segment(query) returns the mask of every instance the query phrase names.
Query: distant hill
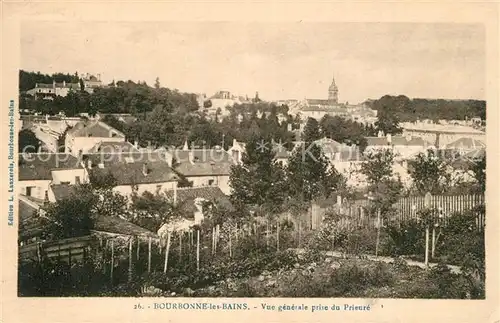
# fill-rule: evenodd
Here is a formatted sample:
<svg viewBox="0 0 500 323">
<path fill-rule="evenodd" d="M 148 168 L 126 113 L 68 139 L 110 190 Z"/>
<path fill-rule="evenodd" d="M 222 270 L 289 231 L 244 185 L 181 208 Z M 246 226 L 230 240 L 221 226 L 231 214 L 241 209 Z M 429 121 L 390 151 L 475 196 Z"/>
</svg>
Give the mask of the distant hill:
<svg viewBox="0 0 500 323">
<path fill-rule="evenodd" d="M 436 99 L 425 99 L 417 98 L 411 99 L 403 95 L 395 96 L 386 95 L 376 100 L 368 100 L 364 103 L 371 108 L 379 111 L 385 108 L 389 108 L 396 112 L 401 122 L 412 121 L 419 119 L 426 119 L 437 120 L 441 119 L 452 120 L 464 120 L 467 118 L 479 117 L 485 121 L 486 115 L 486 101 L 482 100 L 458 100 Z"/>
</svg>

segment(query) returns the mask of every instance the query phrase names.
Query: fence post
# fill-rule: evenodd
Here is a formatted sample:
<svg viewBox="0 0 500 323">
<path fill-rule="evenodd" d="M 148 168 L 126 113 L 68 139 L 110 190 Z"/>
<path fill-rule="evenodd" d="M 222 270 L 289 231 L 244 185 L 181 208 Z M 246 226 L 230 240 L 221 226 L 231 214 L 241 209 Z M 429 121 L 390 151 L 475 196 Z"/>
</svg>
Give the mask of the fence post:
<svg viewBox="0 0 500 323">
<path fill-rule="evenodd" d="M 114 262 L 114 242 L 115 241 L 111 240 L 111 262 L 110 275 L 111 285 L 113 285 L 113 280 Z"/>
<path fill-rule="evenodd" d="M 435 256 L 435 252 L 436 238 L 436 230 L 434 225 L 432 233 L 432 241 L 431 256 L 432 260 Z"/>
<path fill-rule="evenodd" d="M 151 255 L 152 249 L 151 251 L 152 247 L 152 239 L 153 238 L 149 237 L 148 244 L 148 273 L 151 272 Z"/>
<path fill-rule="evenodd" d="M 182 259 L 182 243 L 183 231 L 179 231 L 179 261 L 183 260 Z"/>
<path fill-rule="evenodd" d="M 199 271 L 200 267 L 199 265 L 200 261 L 200 233 L 198 228 L 197 233 L 197 252 L 196 250 L 197 254 L 197 271 Z"/>
<path fill-rule="evenodd" d="M 137 250 L 136 259 L 139 260 L 140 256 L 140 240 L 138 236 L 137 239 Z"/>
<path fill-rule="evenodd" d="M 232 257 L 232 232 L 229 232 L 229 255 L 231 259 Z"/>
<path fill-rule="evenodd" d="M 131 282 L 132 280 L 132 269 L 133 263 L 132 259 L 133 251 L 133 239 L 134 238 L 130 237 L 129 244 L 129 260 L 128 277 L 128 281 Z"/>
<path fill-rule="evenodd" d="M 170 245 L 171 237 L 171 231 L 169 231 L 168 234 L 167 238 L 167 242 L 165 254 L 164 271 L 165 274 L 167 271 L 168 261 Z"/>
<path fill-rule="evenodd" d="M 380 207 L 377 211 L 377 235 L 376 246 L 376 250 L 375 254 L 377 258 L 378 257 L 379 249 L 380 238 L 381 224 L 381 212 Z"/>
<path fill-rule="evenodd" d="M 277 251 L 279 251 L 280 244 L 279 243 L 280 237 L 279 232 L 280 234 L 280 224 L 278 219 L 277 224 Z"/>
</svg>

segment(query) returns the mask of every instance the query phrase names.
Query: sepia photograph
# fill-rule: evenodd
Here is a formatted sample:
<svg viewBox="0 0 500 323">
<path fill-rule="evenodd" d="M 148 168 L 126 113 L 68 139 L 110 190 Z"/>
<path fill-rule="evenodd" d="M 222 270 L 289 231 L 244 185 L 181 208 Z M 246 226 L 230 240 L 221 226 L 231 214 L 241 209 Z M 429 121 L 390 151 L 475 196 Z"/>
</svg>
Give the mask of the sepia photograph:
<svg viewBox="0 0 500 323">
<path fill-rule="evenodd" d="M 20 49 L 15 133 L 18 145 L 11 150 L 16 156 L 15 207 L 18 211 L 17 297 L 158 297 L 158 309 L 170 306 L 165 297 L 256 298 L 468 299 L 486 300 L 486 85 L 487 63 L 485 25 L 477 23 L 400 22 L 153 22 L 75 21 L 25 21 L 20 24 Z M 363 305 L 343 301 L 332 310 L 370 310 Z M 225 309 L 246 309 L 247 303 L 224 303 Z"/>
</svg>

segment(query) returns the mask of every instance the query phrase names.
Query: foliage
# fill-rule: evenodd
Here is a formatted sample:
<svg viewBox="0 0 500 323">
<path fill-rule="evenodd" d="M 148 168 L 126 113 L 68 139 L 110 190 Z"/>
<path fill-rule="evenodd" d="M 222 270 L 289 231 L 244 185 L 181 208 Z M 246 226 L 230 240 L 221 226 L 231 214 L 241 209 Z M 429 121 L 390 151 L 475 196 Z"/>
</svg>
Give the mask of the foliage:
<svg viewBox="0 0 500 323">
<path fill-rule="evenodd" d="M 394 112 L 396 112 L 394 107 L 390 105 L 385 105 L 380 109 L 378 111 L 377 116 L 377 120 L 375 123 L 376 129 L 384 134 L 398 134 L 402 132 L 402 128 L 399 125 L 400 121 L 398 115 Z"/>
<path fill-rule="evenodd" d="M 45 210 L 46 211 L 46 215 L 50 220 L 47 230 L 49 237 L 54 240 L 88 235 L 93 227 L 92 210 L 92 199 L 79 198 L 74 196 L 48 205 Z"/>
<path fill-rule="evenodd" d="M 481 192 L 485 192 L 486 188 L 486 151 L 483 156 L 477 161 L 473 164 L 472 169 L 475 178 L 479 186 Z"/>
<path fill-rule="evenodd" d="M 389 286 L 394 283 L 394 276 L 389 270 L 389 266 L 378 261 L 374 267 L 361 267 L 355 264 L 348 264 L 342 265 L 336 270 L 332 274 L 328 283 L 335 287 L 335 294 L 330 296 L 339 296 L 346 297 L 359 295 L 359 293 L 370 287 L 376 287 Z"/>
<path fill-rule="evenodd" d="M 91 169 L 88 171 L 89 177 L 89 181 L 93 189 L 111 189 L 117 185 L 118 184 L 117 180 L 113 174 L 108 170 L 107 172 L 104 172 L 98 169 Z"/>
<path fill-rule="evenodd" d="M 388 239 L 386 244 L 387 252 L 391 255 L 395 256 L 404 255 L 415 255 L 424 253 L 425 239 L 423 233 L 425 229 L 422 224 L 416 220 L 412 219 L 399 225 L 389 225 L 386 229 Z"/>
<path fill-rule="evenodd" d="M 284 172 L 280 165 L 274 161 L 274 153 L 269 146 L 269 141 L 262 137 L 256 137 L 247 143 L 246 150 L 242 158 L 243 165 L 234 165 L 231 167 L 230 180 L 232 192 L 230 198 L 234 205 L 239 208 L 246 206 L 258 206 L 268 210 L 273 213 L 278 211 L 283 203 L 285 198 L 285 189 Z"/>
<path fill-rule="evenodd" d="M 321 138 L 320 126 L 317 120 L 313 118 L 308 118 L 305 125 L 303 135 L 303 140 L 306 144 L 307 146 L 313 142 Z"/>
<path fill-rule="evenodd" d="M 410 99 L 405 96 L 393 96 L 385 95 L 379 99 L 371 102 L 366 102 L 369 107 L 379 111 L 388 106 L 398 117 L 401 122 L 412 122 L 420 119 L 441 120 L 439 119 L 454 120 L 465 120 L 466 118 L 481 117 L 484 121 L 486 118 L 486 102 L 482 100 L 454 100 L 432 99 Z"/>
<path fill-rule="evenodd" d="M 429 150 L 425 153 L 419 153 L 414 160 L 410 162 L 411 167 L 409 172 L 418 191 L 422 194 L 429 192 L 433 194 L 441 194 L 448 190 L 450 185 L 451 177 L 447 169 L 448 163 L 442 158 L 440 158 L 435 150 Z"/>
<path fill-rule="evenodd" d="M 24 153 L 22 152 L 31 153 L 35 153 L 39 151 L 40 146 L 40 142 L 34 133 L 29 129 L 24 129 L 18 132 L 18 149 L 19 153 Z"/>
<path fill-rule="evenodd" d="M 394 174 L 393 168 L 394 155 L 391 150 L 387 149 L 388 150 L 371 151 L 366 154 L 366 159 L 361 166 L 361 173 L 366 176 L 368 183 L 368 189 L 371 194 L 376 207 L 382 212 L 382 215 L 386 214 L 391 208 L 393 204 L 397 201 L 401 194 L 403 189 L 403 185 L 400 178 Z"/>
<path fill-rule="evenodd" d="M 301 149 L 296 149 L 291 157 L 286 170 L 287 182 L 291 197 L 303 201 L 309 201 L 315 198 L 322 197 L 328 197 L 331 192 L 339 188 L 343 184 L 342 175 L 337 172 L 333 166 L 330 167 L 328 159 L 324 155 L 320 147 L 312 142 L 306 149 L 303 145 Z"/>
<path fill-rule="evenodd" d="M 338 142 L 350 145 L 354 144 L 360 147 L 361 153 L 366 148 L 367 142 L 365 137 L 370 136 L 375 136 L 376 132 L 372 125 L 364 125 L 351 120 L 347 120 L 339 116 L 324 115 L 320 122 L 321 133 L 323 137 L 330 138 Z"/>
</svg>

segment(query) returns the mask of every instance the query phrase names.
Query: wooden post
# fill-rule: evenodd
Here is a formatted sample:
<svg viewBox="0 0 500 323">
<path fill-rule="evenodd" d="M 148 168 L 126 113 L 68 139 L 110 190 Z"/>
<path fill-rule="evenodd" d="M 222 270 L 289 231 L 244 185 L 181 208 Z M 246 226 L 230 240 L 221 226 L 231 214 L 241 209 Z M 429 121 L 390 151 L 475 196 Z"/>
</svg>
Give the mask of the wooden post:
<svg viewBox="0 0 500 323">
<path fill-rule="evenodd" d="M 148 273 L 151 272 L 151 263 L 152 249 L 151 251 L 152 247 L 152 239 L 153 238 L 149 237 L 148 244 Z"/>
<path fill-rule="evenodd" d="M 114 242 L 115 241 L 111 240 L 111 260 L 110 277 L 111 283 L 113 286 L 113 280 L 114 262 Z"/>
<path fill-rule="evenodd" d="M 108 240 L 106 240 L 105 246 L 106 247 L 102 249 L 102 253 L 103 267 L 103 274 L 105 274 L 107 272 L 106 267 L 107 267 L 106 264 L 106 253 L 108 246 Z"/>
<path fill-rule="evenodd" d="M 277 251 L 279 251 L 279 240 L 280 236 L 279 238 L 280 227 L 279 220 L 277 223 Z"/>
<path fill-rule="evenodd" d="M 200 233 L 198 229 L 197 232 L 197 252 L 196 250 L 197 254 L 197 269 L 199 272 L 200 266 L 199 268 L 200 258 Z"/>
<path fill-rule="evenodd" d="M 169 230 L 167 238 L 167 242 L 165 254 L 164 271 L 165 274 L 167 272 L 168 260 L 169 253 L 170 247 L 171 236 L 171 232 Z"/>
<path fill-rule="evenodd" d="M 381 224 L 381 213 L 380 209 L 378 209 L 377 214 L 377 232 L 376 249 L 376 257 L 378 257 L 379 249 L 380 238 Z"/>
<path fill-rule="evenodd" d="M 215 227 L 213 227 L 212 232 L 212 254 L 215 254 Z"/>
<path fill-rule="evenodd" d="M 131 282 L 132 280 L 132 269 L 133 263 L 132 259 L 133 253 L 133 241 L 132 237 L 130 237 L 129 244 L 129 260 L 128 277 L 128 281 Z"/>
<path fill-rule="evenodd" d="M 139 260 L 140 256 L 140 240 L 138 236 L 137 239 L 137 246 L 136 259 Z"/>
<path fill-rule="evenodd" d="M 429 247 L 429 228 L 427 225 L 426 229 L 426 233 L 425 244 L 426 242 L 425 251 L 425 264 L 426 268 L 428 265 Z"/>
<path fill-rule="evenodd" d="M 179 259 L 181 262 L 182 258 L 182 241 L 183 231 L 180 231 L 179 234 Z"/>
<path fill-rule="evenodd" d="M 436 238 L 436 230 L 434 225 L 432 233 L 432 244 L 431 255 L 431 259 L 434 259 L 435 255 Z"/>
<path fill-rule="evenodd" d="M 269 246 L 269 220 L 267 220 L 266 223 L 266 244 L 268 248 Z"/>
<path fill-rule="evenodd" d="M 299 221 L 298 224 L 298 248 L 301 248 L 301 221 Z"/>
<path fill-rule="evenodd" d="M 232 256 L 232 234 L 233 233 L 229 232 L 229 255 L 231 259 Z"/>
</svg>

